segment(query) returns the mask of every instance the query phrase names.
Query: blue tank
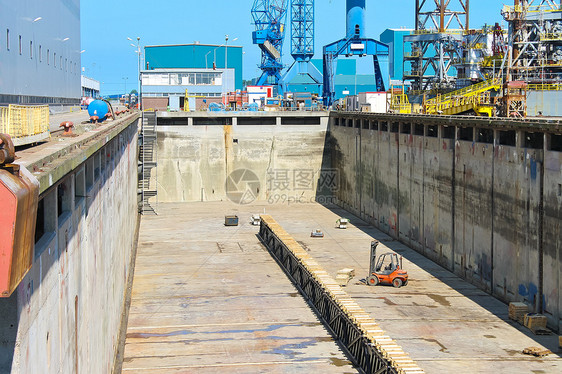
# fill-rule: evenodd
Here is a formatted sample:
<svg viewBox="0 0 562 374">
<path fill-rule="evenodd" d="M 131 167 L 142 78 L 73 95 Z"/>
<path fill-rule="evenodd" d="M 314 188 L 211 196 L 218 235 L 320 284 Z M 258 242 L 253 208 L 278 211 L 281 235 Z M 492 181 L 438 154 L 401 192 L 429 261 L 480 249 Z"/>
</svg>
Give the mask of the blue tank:
<svg viewBox="0 0 562 374">
<path fill-rule="evenodd" d="M 95 116 L 99 117 L 99 122 L 103 122 L 106 118 L 106 114 L 109 112 L 109 108 L 107 103 L 101 100 L 95 100 L 89 104 L 88 109 L 88 113 L 90 117 Z"/>
</svg>

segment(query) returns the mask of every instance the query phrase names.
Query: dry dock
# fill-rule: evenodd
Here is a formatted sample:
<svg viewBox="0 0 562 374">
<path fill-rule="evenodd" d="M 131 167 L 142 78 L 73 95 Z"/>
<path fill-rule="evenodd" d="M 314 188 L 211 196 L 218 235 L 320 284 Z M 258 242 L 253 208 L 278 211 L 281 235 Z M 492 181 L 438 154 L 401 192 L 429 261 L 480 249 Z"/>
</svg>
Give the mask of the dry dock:
<svg viewBox="0 0 562 374">
<path fill-rule="evenodd" d="M 353 267 L 357 275 L 345 290 L 428 373 L 486 373 L 490 372 L 533 373 L 562 372 L 562 364 L 556 336 L 537 336 L 508 319 L 506 305 L 360 220 L 337 208 L 331 209 L 315 204 L 274 205 L 260 204 L 242 206 L 229 203 L 159 204 L 157 216 L 143 216 L 136 265 L 123 368 L 124 372 L 168 373 L 173 372 L 272 372 L 295 373 L 299 372 L 338 373 L 356 371 L 256 236 L 258 228 L 249 224 L 250 215 L 267 211 L 333 276 L 340 268 Z M 368 287 L 358 281 L 367 274 L 370 238 L 379 239 L 385 247 L 402 255 L 411 280 L 407 286 L 399 289 L 384 286 Z M 555 353 L 541 359 L 521 354 L 522 349 L 531 346 L 546 347 Z M 224 227 L 225 214 L 237 214 L 240 218 L 240 227 Z M 334 224 L 341 215 L 351 219 L 352 226 L 345 230 L 335 229 Z M 310 238 L 310 231 L 317 228 L 324 230 L 325 238 Z"/>
<path fill-rule="evenodd" d="M 224 216 L 236 210 L 230 204 L 160 204 L 159 217 L 143 216 L 135 271 L 123 369 L 123 373 L 188 373 L 217 372 L 240 373 L 297 373 L 308 372 L 329 373 L 356 372 L 320 322 L 257 238 L 258 227 L 249 225 L 250 210 L 239 213 L 241 226 L 235 227 L 224 227 Z"/>
</svg>

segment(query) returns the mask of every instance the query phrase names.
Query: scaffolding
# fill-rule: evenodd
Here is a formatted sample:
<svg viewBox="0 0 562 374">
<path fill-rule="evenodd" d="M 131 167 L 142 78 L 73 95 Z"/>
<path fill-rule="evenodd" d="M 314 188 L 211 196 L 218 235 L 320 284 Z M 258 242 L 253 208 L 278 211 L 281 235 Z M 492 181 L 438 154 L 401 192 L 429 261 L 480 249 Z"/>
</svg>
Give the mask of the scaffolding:
<svg viewBox="0 0 562 374">
<path fill-rule="evenodd" d="M 410 65 L 412 70 L 404 72 L 404 79 L 412 82 L 413 91 L 444 90 L 449 90 L 455 87 L 455 79 L 449 72 L 453 65 L 453 61 L 458 53 L 458 42 L 462 42 L 462 37 L 469 24 L 469 0 L 436 0 L 432 2 L 425 0 L 416 0 L 415 8 L 415 30 L 413 34 L 404 37 L 404 42 L 412 44 L 412 53 L 404 55 L 404 66 Z"/>
<path fill-rule="evenodd" d="M 513 6 L 504 6 L 501 13 L 504 18 L 509 24 L 509 37 L 508 44 L 510 52 L 505 62 L 507 81 L 525 81 L 533 87 L 537 85 L 545 86 L 562 84 L 562 10 L 560 1 L 548 0 L 515 0 Z"/>
</svg>

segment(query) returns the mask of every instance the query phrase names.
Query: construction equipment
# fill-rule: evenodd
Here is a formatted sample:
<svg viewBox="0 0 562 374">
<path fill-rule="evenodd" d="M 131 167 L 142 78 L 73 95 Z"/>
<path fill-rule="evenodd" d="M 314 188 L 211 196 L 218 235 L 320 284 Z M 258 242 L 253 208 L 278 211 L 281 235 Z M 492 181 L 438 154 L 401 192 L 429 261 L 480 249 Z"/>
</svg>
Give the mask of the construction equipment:
<svg viewBox="0 0 562 374">
<path fill-rule="evenodd" d="M 462 40 L 464 32 L 469 29 L 469 0 L 449 0 L 421 1 L 415 0 L 415 31 L 410 35 L 404 36 L 404 43 L 411 44 L 411 53 L 404 53 L 404 67 L 410 64 L 411 70 L 404 73 L 404 79 L 411 81 L 412 89 L 416 91 L 422 91 L 434 89 L 450 89 L 454 87 L 454 77 L 450 76 L 450 71 L 453 66 L 453 61 L 456 56 L 456 50 L 452 47 Z"/>
<path fill-rule="evenodd" d="M 296 76 L 304 77 L 314 85 L 319 88 L 322 84 L 323 80 L 322 74 L 311 62 L 314 52 L 314 0 L 291 0 L 291 53 L 295 61 L 287 71 L 283 77 L 282 84 L 284 92 L 288 92 L 288 85 Z"/>
<path fill-rule="evenodd" d="M 15 148 L 10 136 L 6 134 L 0 134 L 0 239 L 0 288 L 0 298 L 9 297 L 15 290 L 32 266 L 39 197 L 39 181 L 24 166 L 12 163 L 15 159 Z"/>
<path fill-rule="evenodd" d="M 407 285 L 408 281 L 408 273 L 403 270 L 402 261 L 402 257 L 398 258 L 398 255 L 394 253 L 386 253 L 382 254 L 377 258 L 376 253 L 376 249 L 379 243 L 376 239 L 371 244 L 369 274 L 366 279 L 367 285 L 374 286 L 381 284 L 391 284 L 395 287 L 399 288 L 399 287 Z"/>
<path fill-rule="evenodd" d="M 255 0 L 251 12 L 256 29 L 252 35 L 253 39 L 253 43 L 258 45 L 262 52 L 262 56 L 261 63 L 259 67 L 262 71 L 262 75 L 258 80 L 256 85 L 262 86 L 270 83 L 269 78 L 275 79 L 274 85 L 277 85 L 281 95 L 283 94 L 281 85 L 282 77 L 281 72 L 284 67 L 282 61 L 282 50 L 285 32 L 285 26 L 288 7 L 288 0 Z"/>
<path fill-rule="evenodd" d="M 373 60 L 375 83 L 377 92 L 385 91 L 388 84 L 388 68 L 389 46 L 379 41 L 365 38 L 365 0 L 347 0 L 347 33 L 345 38 L 344 38 L 323 47 L 323 78 L 324 82 L 323 91 L 324 104 L 328 106 L 332 105 L 336 99 L 335 82 L 335 78 L 337 58 L 341 56 L 350 57 L 355 56 L 359 57 L 372 56 Z"/>
<path fill-rule="evenodd" d="M 493 98 L 490 94 L 491 91 L 499 91 L 502 86 L 502 82 L 501 78 L 492 78 L 485 81 L 442 95 L 438 95 L 434 98 L 425 101 L 424 108 L 426 114 L 433 114 L 454 115 L 469 112 L 473 112 L 478 115 L 483 115 L 492 116 L 494 107 L 493 102 Z"/>
</svg>

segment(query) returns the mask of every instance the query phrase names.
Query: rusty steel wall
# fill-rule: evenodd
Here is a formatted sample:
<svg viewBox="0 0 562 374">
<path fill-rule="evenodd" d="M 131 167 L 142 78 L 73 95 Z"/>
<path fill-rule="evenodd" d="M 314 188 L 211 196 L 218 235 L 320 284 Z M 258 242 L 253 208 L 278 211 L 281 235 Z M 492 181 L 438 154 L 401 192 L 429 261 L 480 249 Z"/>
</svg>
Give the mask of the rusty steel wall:
<svg viewBox="0 0 562 374">
<path fill-rule="evenodd" d="M 332 166 L 339 171 L 340 182 L 336 194 L 338 204 L 484 290 L 504 301 L 525 301 L 534 311 L 542 311 L 548 318 L 550 327 L 556 330 L 562 329 L 562 303 L 559 290 L 562 285 L 562 215 L 560 190 L 562 181 L 562 153 L 549 148 L 550 135 L 560 135 L 560 125 L 538 128 L 522 121 L 508 124 L 472 122 L 468 120 L 439 119 L 435 117 L 347 114 L 341 113 L 332 114 L 329 129 L 329 143 Z M 499 139 L 500 131 L 512 131 L 516 137 L 516 145 L 501 145 Z M 539 133 L 544 145 L 532 146 L 525 142 L 530 132 Z M 472 133 L 473 139 L 462 140 L 461 127 Z M 417 124 L 422 135 L 413 130 Z M 486 139 L 486 131 L 494 135 Z"/>
<path fill-rule="evenodd" d="M 82 145 L 80 150 L 60 158 L 67 164 L 74 162 L 69 158 L 78 158 L 83 161 L 73 171 L 52 182 L 52 186 L 41 194 L 50 228 L 36 243 L 33 266 L 11 297 L 0 301 L 0 373 L 111 373 L 117 348 L 121 321 L 125 305 L 124 300 L 137 222 L 137 171 L 138 155 L 137 146 L 138 120 L 134 117 L 126 120 L 122 131 L 112 135 L 111 129 L 98 131 L 104 144 Z M 64 210 L 57 216 L 57 199 L 62 199 L 58 183 L 63 183 L 64 200 L 60 206 Z M 45 165 L 45 169 L 56 176 L 56 166 Z M 93 133 L 94 143 L 97 135 Z"/>
</svg>

